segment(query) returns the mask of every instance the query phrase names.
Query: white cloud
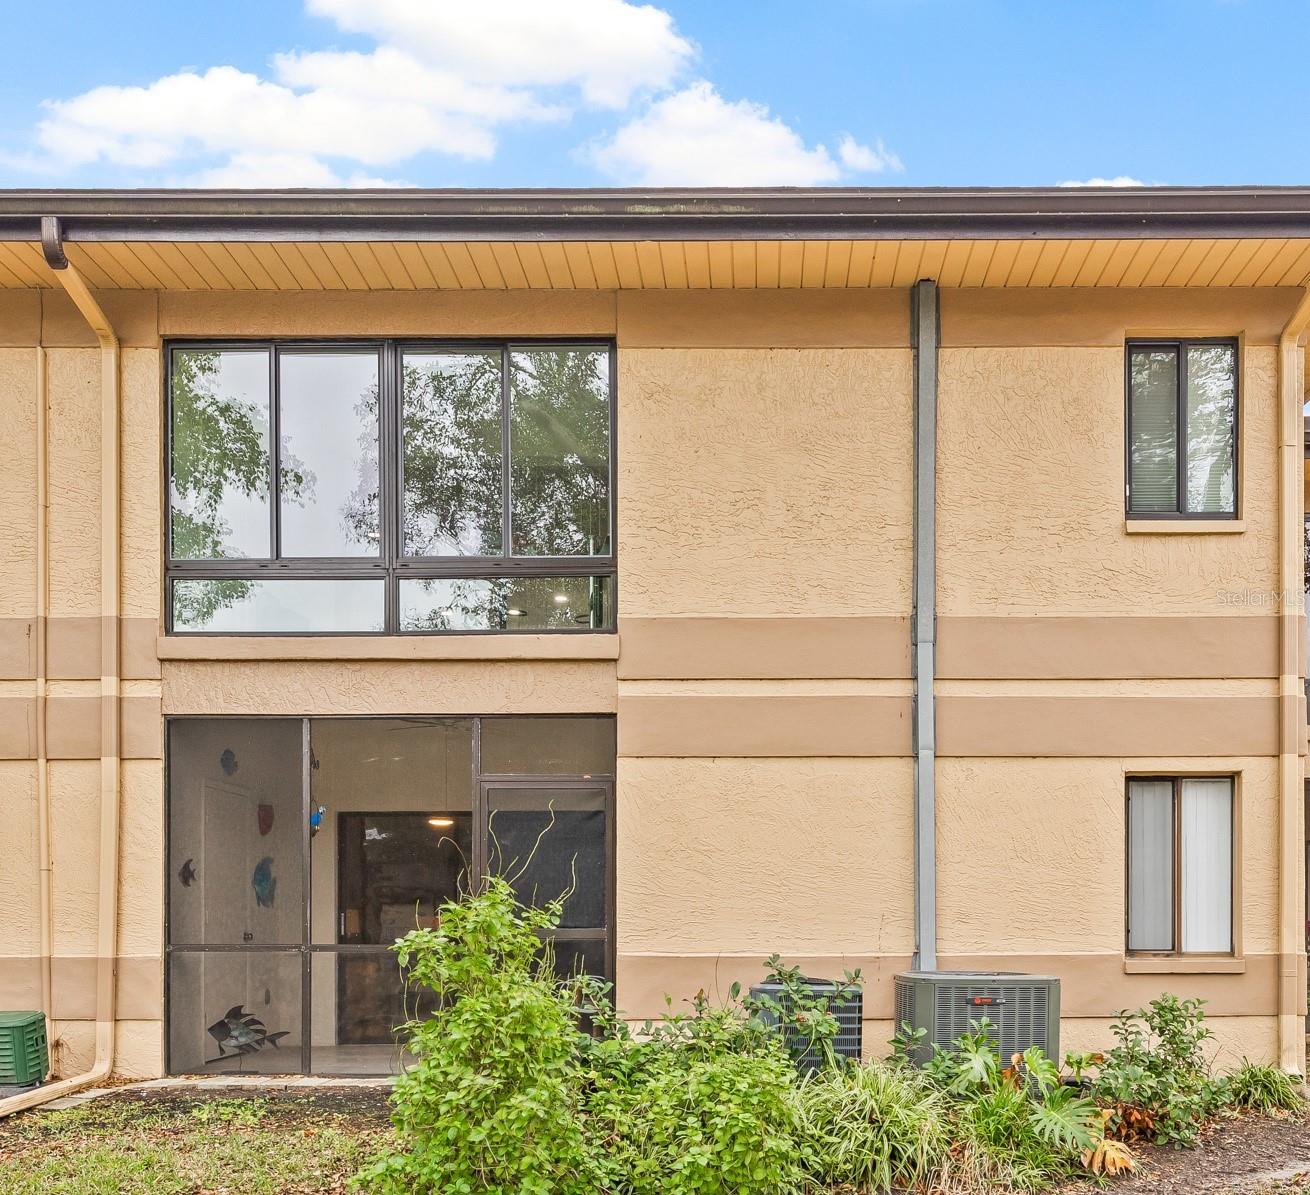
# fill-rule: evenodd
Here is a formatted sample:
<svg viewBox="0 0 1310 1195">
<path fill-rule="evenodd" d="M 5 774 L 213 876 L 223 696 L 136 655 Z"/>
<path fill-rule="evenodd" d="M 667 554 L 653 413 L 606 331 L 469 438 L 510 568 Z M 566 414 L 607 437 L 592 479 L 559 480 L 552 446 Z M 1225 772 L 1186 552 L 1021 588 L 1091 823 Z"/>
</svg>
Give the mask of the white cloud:
<svg viewBox="0 0 1310 1195">
<path fill-rule="evenodd" d="M 847 133 L 838 145 L 838 156 L 843 165 L 852 170 L 867 173 L 878 173 L 889 171 L 898 173 L 903 172 L 904 167 L 899 157 L 885 147 L 880 139 L 871 147 L 859 143 Z"/>
<path fill-rule="evenodd" d="M 517 125 L 567 122 L 581 108 L 619 112 L 621 123 L 580 154 L 614 179 L 637 185 L 818 185 L 904 169 L 898 157 L 880 142 L 862 143 L 846 133 L 830 153 L 751 99 L 725 100 L 708 80 L 684 84 L 697 50 L 664 9 L 636 0 L 303 0 L 308 13 L 332 22 L 338 31 L 374 39 L 363 50 L 305 49 L 273 55 L 267 70 L 257 73 L 227 65 L 183 68 L 138 86 L 108 85 L 46 103 L 28 148 L 0 154 L 0 161 L 25 174 L 86 177 L 105 165 L 137 183 L 226 187 L 398 186 L 388 175 L 421 154 L 437 154 L 474 162 L 493 159 L 503 130 Z"/>
<path fill-rule="evenodd" d="M 351 31 L 370 34 L 384 43 L 407 46 L 429 62 L 482 82 L 523 86 L 577 85 L 588 102 L 615 108 L 623 108 L 636 90 L 667 88 L 694 55 L 694 45 L 676 31 L 671 14 L 651 5 L 635 5 L 619 0 L 480 0 L 473 4 L 454 0 L 307 0 L 307 9 Z"/>
<path fill-rule="evenodd" d="M 589 152 L 594 163 L 607 174 L 632 184 L 647 186 L 766 186 L 812 186 L 840 182 L 850 170 L 868 172 L 900 168 L 899 160 L 880 145 L 874 150 L 845 137 L 835 158 L 821 143 L 809 148 L 800 135 L 763 105 L 747 100 L 725 101 L 708 81 L 699 81 L 652 102 L 647 109 Z"/>
<path fill-rule="evenodd" d="M 1120 175 L 1112 178 L 1096 177 L 1081 181 L 1075 180 L 1063 181 L 1059 183 L 1059 187 L 1072 188 L 1084 187 L 1093 188 L 1116 188 L 1143 187 L 1149 185 L 1144 182 L 1133 177 Z"/>
<path fill-rule="evenodd" d="M 179 185 L 204 188 L 333 188 L 346 187 L 379 188 L 406 185 L 400 181 L 370 176 L 357 172 L 343 176 L 315 157 L 308 155 L 238 153 L 222 165 L 197 172 L 175 181 Z"/>
</svg>

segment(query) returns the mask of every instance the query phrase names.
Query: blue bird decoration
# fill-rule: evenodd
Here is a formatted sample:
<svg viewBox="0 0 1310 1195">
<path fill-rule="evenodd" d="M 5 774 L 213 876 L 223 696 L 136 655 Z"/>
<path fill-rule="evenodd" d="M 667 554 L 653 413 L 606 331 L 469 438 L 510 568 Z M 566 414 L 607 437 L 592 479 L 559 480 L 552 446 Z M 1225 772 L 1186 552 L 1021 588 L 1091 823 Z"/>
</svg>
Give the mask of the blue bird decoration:
<svg viewBox="0 0 1310 1195">
<path fill-rule="evenodd" d="M 255 893 L 258 906 L 263 907 L 272 907 L 274 903 L 277 883 L 276 878 L 272 875 L 273 859 L 268 855 L 259 860 L 252 873 L 251 885 Z"/>
</svg>

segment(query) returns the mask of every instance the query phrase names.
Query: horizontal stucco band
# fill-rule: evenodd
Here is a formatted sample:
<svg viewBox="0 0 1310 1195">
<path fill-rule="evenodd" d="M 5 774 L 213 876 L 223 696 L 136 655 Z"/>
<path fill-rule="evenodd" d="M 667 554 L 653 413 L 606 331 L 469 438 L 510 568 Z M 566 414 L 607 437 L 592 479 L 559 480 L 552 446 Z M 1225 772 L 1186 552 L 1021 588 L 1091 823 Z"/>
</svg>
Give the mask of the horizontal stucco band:
<svg viewBox="0 0 1310 1195">
<path fill-rule="evenodd" d="M 908 678 L 910 673 L 908 618 L 892 616 L 798 617 L 677 616 L 620 618 L 619 679 L 815 679 Z"/>
<path fill-rule="evenodd" d="M 47 675 L 49 679 L 96 679 L 100 678 L 101 616 L 55 616 L 46 620 L 47 640 Z M 36 674 L 36 648 L 41 618 L 3 617 L 0 621 L 0 679 L 33 679 Z M 122 653 L 122 675 L 124 679 L 157 679 L 161 675 L 155 648 L 159 629 L 156 619 L 147 617 L 119 618 Z"/>
<path fill-rule="evenodd" d="M 1055 757 L 1266 756 L 1278 753 L 1278 704 L 1275 696 L 1154 696 L 1137 694 L 1105 696 L 942 695 L 937 700 L 938 755 L 960 757 Z"/>
<path fill-rule="evenodd" d="M 938 619 L 938 676 L 947 679 L 1156 679 L 1271 678 L 1278 676 L 1278 623 L 1276 615 L 1164 616 L 946 616 Z M 830 679 L 905 678 L 910 675 L 908 619 L 897 615 L 829 617 L 638 616 L 620 619 L 619 679 Z"/>
<path fill-rule="evenodd" d="M 157 1020 L 162 1016 L 163 993 L 163 963 L 161 957 L 121 956 L 115 962 L 117 989 L 117 1018 L 121 1020 Z M 55 1020 L 92 1020 L 96 1014 L 97 959 L 92 956 L 54 955 L 51 960 L 52 1015 Z M 41 998 L 40 959 L 34 956 L 0 957 L 0 1008 L 39 1008 Z"/>
<path fill-rule="evenodd" d="M 47 698 L 47 757 L 55 760 L 96 759 L 101 757 L 102 703 L 115 701 L 111 697 L 52 695 Z M 121 731 L 120 756 L 125 759 L 158 759 L 162 757 L 162 718 L 160 697 L 128 696 L 121 699 Z M 0 697 L 0 759 L 32 759 L 37 757 L 36 697 Z"/>
<path fill-rule="evenodd" d="M 1244 972 L 1236 974 L 1127 974 L 1120 954 L 978 955 L 939 953 L 938 962 L 941 969 L 1003 971 L 1055 976 L 1061 979 L 1061 1012 L 1063 1017 L 1113 1017 L 1126 1007 L 1139 1007 L 1168 989 L 1205 999 L 1207 1016 L 1237 1015 L 1266 1016 L 1276 1013 L 1277 954 L 1246 955 Z M 765 972 L 760 958 L 741 955 L 624 954 L 621 949 L 616 962 L 616 1001 L 622 1013 L 629 1018 L 660 1017 L 666 1010 L 665 994 L 674 997 L 674 1011 L 680 1011 L 679 1001 L 702 989 L 713 1000 L 725 1000 L 733 981 L 745 986 L 761 981 Z M 846 970 L 860 969 L 864 985 L 864 1017 L 873 1021 L 893 1017 L 894 975 L 910 969 L 909 955 L 809 955 L 786 960 L 808 975 L 837 978 Z"/>
<path fill-rule="evenodd" d="M 939 757 L 1220 757 L 1273 755 L 1277 752 L 1277 698 L 1272 696 L 1086 696 L 942 695 L 937 699 L 937 753 Z M 910 755 L 910 698 L 857 694 L 791 695 L 663 694 L 618 697 L 618 754 L 622 757 L 857 757 Z"/>
<path fill-rule="evenodd" d="M 910 754 L 910 698 L 899 696 L 837 695 L 620 695 L 618 702 L 618 756 L 623 757 L 816 757 L 904 756 Z"/>
</svg>

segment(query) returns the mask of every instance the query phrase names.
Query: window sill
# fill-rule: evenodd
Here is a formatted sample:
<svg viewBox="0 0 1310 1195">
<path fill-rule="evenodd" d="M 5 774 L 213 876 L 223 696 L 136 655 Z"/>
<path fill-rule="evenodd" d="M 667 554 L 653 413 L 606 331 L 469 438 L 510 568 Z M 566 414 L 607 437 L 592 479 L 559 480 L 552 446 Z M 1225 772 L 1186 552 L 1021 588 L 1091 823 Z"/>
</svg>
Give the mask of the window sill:
<svg viewBox="0 0 1310 1195">
<path fill-rule="evenodd" d="M 1124 972 L 1130 974 L 1244 974 L 1246 970 L 1245 957 L 1221 956 L 1185 956 L 1129 957 L 1124 957 Z"/>
<path fill-rule="evenodd" d="M 619 635 L 598 631 L 593 634 L 489 634 L 416 636 L 348 635 L 306 636 L 253 635 L 231 636 L 207 635 L 174 635 L 157 637 L 157 653 L 160 660 L 193 661 L 307 660 L 343 661 L 370 660 L 388 661 L 451 660 L 616 660 L 619 652 Z"/>
<path fill-rule="evenodd" d="M 1172 535 L 1217 534 L 1233 534 L 1245 532 L 1246 528 L 1244 519 L 1158 519 L 1124 518 L 1124 529 L 1126 534 L 1157 534 Z"/>
</svg>

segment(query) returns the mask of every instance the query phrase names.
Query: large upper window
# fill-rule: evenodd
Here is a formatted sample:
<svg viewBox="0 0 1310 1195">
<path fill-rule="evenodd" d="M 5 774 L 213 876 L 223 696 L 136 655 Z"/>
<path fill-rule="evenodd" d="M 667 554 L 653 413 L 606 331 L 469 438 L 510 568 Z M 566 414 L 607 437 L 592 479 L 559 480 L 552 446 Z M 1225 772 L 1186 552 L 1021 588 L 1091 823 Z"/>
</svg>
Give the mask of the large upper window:
<svg viewBox="0 0 1310 1195">
<path fill-rule="evenodd" d="M 436 344 L 387 342 L 174 344 L 169 349 L 169 491 L 167 605 L 172 632 L 247 633 L 404 633 L 610 630 L 614 626 L 613 465 L 613 375 L 611 346 L 591 343 Z"/>
<path fill-rule="evenodd" d="M 1235 517 L 1237 489 L 1237 348 L 1235 340 L 1152 341 L 1130 341 L 1127 347 L 1128 403 L 1128 458 L 1127 503 L 1129 515 L 1153 517 Z"/>
</svg>

